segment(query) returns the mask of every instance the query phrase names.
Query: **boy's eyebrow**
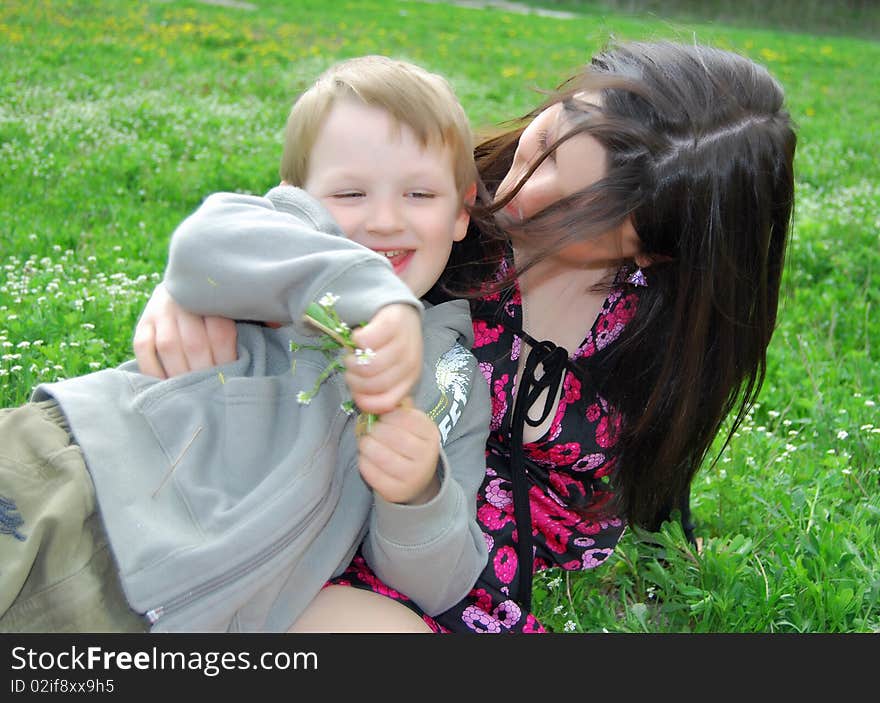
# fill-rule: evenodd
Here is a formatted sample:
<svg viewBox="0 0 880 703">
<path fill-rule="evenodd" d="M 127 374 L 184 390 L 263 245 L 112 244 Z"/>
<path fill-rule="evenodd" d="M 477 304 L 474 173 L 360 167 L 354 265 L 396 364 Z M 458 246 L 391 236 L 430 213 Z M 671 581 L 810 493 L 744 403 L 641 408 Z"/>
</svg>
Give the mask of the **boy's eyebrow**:
<svg viewBox="0 0 880 703">
<path fill-rule="evenodd" d="M 332 180 L 343 179 L 367 180 L 371 181 L 375 180 L 376 173 L 376 169 L 364 170 L 348 167 L 341 167 L 329 170 L 329 172 L 325 177 Z M 445 168 L 441 170 L 414 169 L 403 173 L 400 177 L 401 180 L 435 180 L 444 178 L 446 174 L 453 170 Z"/>
</svg>

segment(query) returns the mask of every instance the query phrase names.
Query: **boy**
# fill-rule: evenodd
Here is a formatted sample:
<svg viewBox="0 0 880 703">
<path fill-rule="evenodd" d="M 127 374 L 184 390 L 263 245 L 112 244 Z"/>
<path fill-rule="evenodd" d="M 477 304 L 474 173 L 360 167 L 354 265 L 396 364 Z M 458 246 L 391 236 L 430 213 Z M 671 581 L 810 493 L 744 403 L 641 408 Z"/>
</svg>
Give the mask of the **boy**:
<svg viewBox="0 0 880 703">
<path fill-rule="evenodd" d="M 378 575 L 429 611 L 440 612 L 465 595 L 486 563 L 486 547 L 475 517 L 475 496 L 484 472 L 484 449 L 488 426 L 488 390 L 468 349 L 473 339 L 467 304 L 459 301 L 427 308 L 418 301 L 443 271 L 453 241 L 463 238 L 469 219 L 463 202 L 475 179 L 469 127 L 448 83 L 414 66 L 378 57 L 365 57 L 334 66 L 296 102 L 289 118 L 281 174 L 285 183 L 262 197 L 215 193 L 173 233 L 165 284 L 173 296 L 194 312 L 285 322 L 281 327 L 238 324 L 238 360 L 216 368 L 162 381 L 138 373 L 134 364 L 36 388 L 33 404 L 0 413 L 0 436 L 16 437 L 0 469 L 3 520 L 13 531 L 1 535 L 0 629 L 144 629 L 143 613 L 153 630 L 286 630 L 330 576 L 346 567 L 359 544 Z M 354 333 L 358 344 L 372 344 L 367 365 L 349 363 L 346 378 L 362 411 L 386 409 L 414 385 L 408 358 L 418 357 L 417 314 L 422 312 L 424 370 L 409 403 L 384 415 L 367 436 L 357 441 L 342 379 L 331 375 L 307 405 L 301 402 L 328 364 L 312 330 L 301 321 L 307 304 L 329 301 L 347 326 L 370 323 Z"/>
</svg>

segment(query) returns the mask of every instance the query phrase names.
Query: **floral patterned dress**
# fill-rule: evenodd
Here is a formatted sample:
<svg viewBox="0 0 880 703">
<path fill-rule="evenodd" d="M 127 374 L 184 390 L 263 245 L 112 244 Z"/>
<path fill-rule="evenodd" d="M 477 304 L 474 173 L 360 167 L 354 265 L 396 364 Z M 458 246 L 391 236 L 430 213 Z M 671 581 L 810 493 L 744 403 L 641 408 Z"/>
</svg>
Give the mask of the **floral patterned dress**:
<svg viewBox="0 0 880 703">
<path fill-rule="evenodd" d="M 402 594 L 384 585 L 370 570 L 361 554 L 334 583 L 366 588 L 401 601 L 418 613 L 435 632 L 541 632 L 545 630 L 529 610 L 532 573 L 555 565 L 568 570 L 590 569 L 602 563 L 612 552 L 625 526 L 620 517 L 586 518 L 582 508 L 600 506 L 609 499 L 608 476 L 614 464 L 606 452 L 614 445 L 616 430 L 607 402 L 596 392 L 578 359 L 586 359 L 615 341 L 636 310 L 637 292 L 621 283 L 620 277 L 583 342 L 572 354 L 548 342 L 536 342 L 522 331 L 522 304 L 518 287 L 510 295 L 493 294 L 473 304 L 474 352 L 490 387 L 492 399 L 491 430 L 486 453 L 486 475 L 478 495 L 477 517 L 488 546 L 489 562 L 471 592 L 459 603 L 435 618 L 425 614 Z M 522 443 L 523 414 L 514 412 L 514 406 L 528 408 L 545 387 L 554 399 L 561 383 L 562 393 L 549 429 L 538 441 Z M 531 388 L 515 388 L 520 353 L 529 353 L 520 384 Z M 518 524 L 527 524 L 530 518 L 531 529 L 524 545 L 519 542 Z M 543 374 L 536 380 L 528 360 L 541 361 Z M 532 552 L 531 568 L 523 575 L 517 567 Z"/>
</svg>

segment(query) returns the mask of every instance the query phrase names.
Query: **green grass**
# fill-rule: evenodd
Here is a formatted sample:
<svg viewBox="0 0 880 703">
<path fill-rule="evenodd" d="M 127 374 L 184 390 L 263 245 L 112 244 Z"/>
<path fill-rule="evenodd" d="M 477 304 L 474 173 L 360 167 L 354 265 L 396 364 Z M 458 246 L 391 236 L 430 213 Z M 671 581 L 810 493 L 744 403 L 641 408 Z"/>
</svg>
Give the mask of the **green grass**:
<svg viewBox="0 0 880 703">
<path fill-rule="evenodd" d="M 715 22 L 746 28 L 762 27 L 786 31 L 804 31 L 819 34 L 856 36 L 876 40 L 880 33 L 880 6 L 874 0 L 761 0 L 526 0 L 525 4 L 538 8 L 579 13 L 586 11 L 597 14 L 601 11 L 622 12 L 662 21 Z"/>
<path fill-rule="evenodd" d="M 344 57 L 379 51 L 415 61 L 449 76 L 478 130 L 519 115 L 539 101 L 534 89 L 554 86 L 611 37 L 694 39 L 740 51 L 767 65 L 784 84 L 799 131 L 796 226 L 790 249 L 779 327 L 771 346 L 767 380 L 756 407 L 716 465 L 698 474 L 692 498 L 703 554 L 688 549 L 676 524 L 666 527 L 652 548 L 631 530 L 605 567 L 583 574 L 546 573 L 536 580 L 537 613 L 555 631 L 698 632 L 860 632 L 880 630 L 880 414 L 878 291 L 880 186 L 876 161 L 880 132 L 880 45 L 865 40 L 643 19 L 596 10 L 573 21 L 416 2 L 302 0 L 295 5 L 262 0 L 257 11 L 188 2 L 6 0 L 0 14 L 0 405 L 23 404 L 35 383 L 82 374 L 129 358 L 133 323 L 161 272 L 172 228 L 212 190 L 263 192 L 276 182 L 283 122 L 294 96 L 330 63 Z"/>
</svg>

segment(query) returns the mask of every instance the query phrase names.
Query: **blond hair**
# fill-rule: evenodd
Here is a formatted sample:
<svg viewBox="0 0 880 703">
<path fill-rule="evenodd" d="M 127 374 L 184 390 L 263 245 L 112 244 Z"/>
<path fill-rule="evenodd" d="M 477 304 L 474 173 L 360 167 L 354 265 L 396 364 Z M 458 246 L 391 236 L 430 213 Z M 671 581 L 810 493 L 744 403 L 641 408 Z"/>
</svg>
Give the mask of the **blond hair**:
<svg viewBox="0 0 880 703">
<path fill-rule="evenodd" d="M 293 185 L 302 186 L 307 178 L 310 154 L 328 114 L 337 100 L 354 98 L 368 105 L 386 111 L 398 125 L 403 125 L 411 129 L 423 147 L 436 146 L 449 148 L 452 155 L 455 182 L 460 198 L 476 179 L 471 128 L 463 109 L 446 79 L 410 63 L 376 55 L 370 55 L 339 62 L 323 73 L 311 88 L 301 95 L 294 104 L 287 120 L 280 171 L 281 179 Z"/>
</svg>

